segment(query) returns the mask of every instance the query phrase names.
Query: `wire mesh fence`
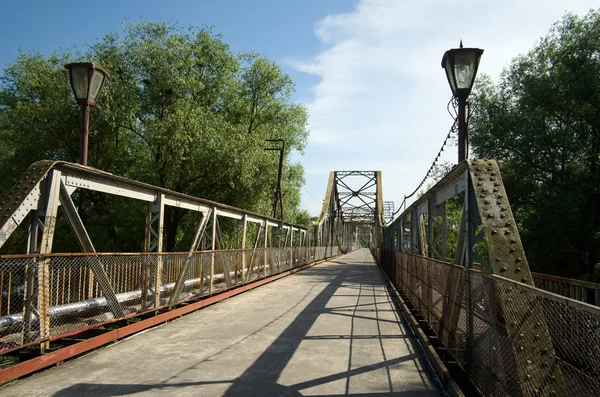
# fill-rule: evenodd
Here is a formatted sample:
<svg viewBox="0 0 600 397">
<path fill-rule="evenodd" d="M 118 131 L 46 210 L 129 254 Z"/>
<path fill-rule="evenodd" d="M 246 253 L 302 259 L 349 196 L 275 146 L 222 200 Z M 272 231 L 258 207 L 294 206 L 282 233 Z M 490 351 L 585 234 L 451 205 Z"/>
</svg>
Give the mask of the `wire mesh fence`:
<svg viewBox="0 0 600 397">
<path fill-rule="evenodd" d="M 190 253 L 164 253 L 51 255 L 43 256 L 29 255 L 0 257 L 0 354 L 28 345 L 83 331 L 109 321 L 131 317 L 247 283 L 339 254 L 339 247 L 293 247 L 214 251 L 201 251 Z"/>
<path fill-rule="evenodd" d="M 597 307 L 493 275 L 447 263 L 406 253 L 383 249 L 381 262 L 386 273 L 433 329 L 445 348 L 465 371 L 474 385 L 486 396 L 543 395 L 600 396 L 600 311 Z M 548 346 L 542 343 L 548 339 Z"/>
</svg>

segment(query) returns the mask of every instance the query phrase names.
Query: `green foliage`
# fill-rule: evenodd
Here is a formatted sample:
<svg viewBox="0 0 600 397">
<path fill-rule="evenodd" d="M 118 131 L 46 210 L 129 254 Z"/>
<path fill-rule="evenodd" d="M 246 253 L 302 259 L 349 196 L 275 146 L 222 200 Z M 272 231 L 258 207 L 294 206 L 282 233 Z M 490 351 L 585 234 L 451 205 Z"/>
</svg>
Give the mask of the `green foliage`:
<svg viewBox="0 0 600 397">
<path fill-rule="evenodd" d="M 503 73 L 498 84 L 493 84 L 489 78 L 480 79 L 476 92 L 479 107 L 471 122 L 470 132 L 472 145 L 477 156 L 499 159 L 504 181 L 529 259 L 534 270 L 574 277 L 592 277 L 600 252 L 600 11 L 592 10 L 584 17 L 568 14 L 552 27 L 548 35 L 540 40 L 530 52 L 515 59 Z"/>
<path fill-rule="evenodd" d="M 4 170 L 0 186 L 0 194 L 5 194 L 31 162 L 42 159 L 77 160 L 79 148 L 79 109 L 74 100 L 63 65 L 71 61 L 90 60 L 97 62 L 110 71 L 110 79 L 91 115 L 91 129 L 88 163 L 93 167 L 181 192 L 270 215 L 277 174 L 278 155 L 263 150 L 267 138 L 280 138 L 286 141 L 283 183 L 284 215 L 287 222 L 306 222 L 307 215 L 299 210 L 300 188 L 304 182 L 302 166 L 288 161 L 291 150 L 303 150 L 308 137 L 306 108 L 292 102 L 293 82 L 275 63 L 255 53 L 237 55 L 209 28 L 184 30 L 162 23 L 143 22 L 127 26 L 122 34 L 110 33 L 86 51 L 73 56 L 70 52 L 56 53 L 47 58 L 37 53 L 29 54 L 21 53 L 0 78 L 0 164 Z M 129 203 L 84 192 L 80 200 L 80 212 L 99 250 L 141 250 L 143 239 L 133 241 L 143 230 L 143 211 L 127 211 Z M 185 237 L 197 225 L 197 218 L 183 210 L 169 207 L 165 216 L 166 250 L 187 250 Z M 69 245 L 58 242 L 55 250 L 70 249 Z"/>
</svg>

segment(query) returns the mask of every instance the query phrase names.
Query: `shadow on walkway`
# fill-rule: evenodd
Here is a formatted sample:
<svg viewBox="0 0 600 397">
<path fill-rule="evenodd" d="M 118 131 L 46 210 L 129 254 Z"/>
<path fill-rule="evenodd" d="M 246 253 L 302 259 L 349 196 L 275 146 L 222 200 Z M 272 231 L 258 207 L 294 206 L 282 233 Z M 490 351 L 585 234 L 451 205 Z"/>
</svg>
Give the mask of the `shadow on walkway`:
<svg viewBox="0 0 600 397">
<path fill-rule="evenodd" d="M 54 397 L 91 396 L 102 397 L 138 394 L 170 394 L 181 396 L 212 395 L 200 386 L 224 384 L 230 385 L 223 395 L 230 397 L 253 396 L 301 396 L 303 391 L 312 388 L 309 394 L 366 396 L 374 394 L 392 396 L 432 396 L 441 394 L 434 387 L 415 351 L 412 340 L 403 333 L 396 313 L 391 314 L 393 306 L 378 267 L 374 265 L 367 250 L 360 250 L 340 258 L 336 262 L 313 267 L 298 273 L 294 277 L 308 278 L 312 285 L 328 283 L 253 363 L 238 377 L 233 379 L 191 382 L 171 382 L 173 376 L 160 383 L 152 384 L 126 384 L 78 383 L 56 392 Z M 340 362 L 347 362 L 347 370 L 328 375 L 316 374 L 312 379 L 285 386 L 279 383 L 282 374 L 303 341 L 316 341 L 310 343 L 326 343 L 339 340 L 349 343 L 347 354 L 339 358 Z M 323 314 L 351 317 L 350 334 L 309 335 L 311 329 Z M 377 362 L 364 363 L 365 352 L 360 350 L 368 346 L 371 350 L 377 341 L 382 359 Z M 331 389 L 322 392 L 319 388 L 332 382 L 345 382 L 344 392 L 330 394 Z M 400 351 L 383 345 L 402 339 L 406 345 L 405 354 L 398 357 Z M 364 329 L 377 329 L 372 334 L 358 333 L 355 327 L 359 322 Z M 331 304 L 333 297 L 347 301 L 354 299 L 355 303 L 339 305 Z M 200 364 L 210 361 L 212 356 L 187 367 L 198 369 Z M 257 330 L 255 334 L 284 315 L 280 315 L 277 319 Z M 376 381 L 368 376 L 379 374 Z M 397 375 L 402 371 L 408 371 L 407 375 Z M 363 378 L 366 384 L 356 384 Z M 367 343 L 357 347 L 356 343 Z M 400 376 L 406 376 L 406 382 Z M 335 294 L 342 288 L 342 292 Z M 394 332 L 389 331 L 396 327 Z"/>
</svg>

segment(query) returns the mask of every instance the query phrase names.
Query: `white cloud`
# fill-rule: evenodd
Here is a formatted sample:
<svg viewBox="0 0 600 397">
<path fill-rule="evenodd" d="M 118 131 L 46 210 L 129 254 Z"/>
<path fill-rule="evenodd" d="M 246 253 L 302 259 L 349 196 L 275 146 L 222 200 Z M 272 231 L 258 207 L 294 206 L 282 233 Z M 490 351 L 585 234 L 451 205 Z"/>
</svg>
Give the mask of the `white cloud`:
<svg viewBox="0 0 600 397">
<path fill-rule="evenodd" d="M 315 34 L 326 48 L 311 59 L 291 61 L 297 70 L 317 76 L 321 81 L 313 88 L 314 98 L 306 104 L 310 115 L 309 124 L 311 135 L 306 154 L 301 160 L 307 170 L 307 183 L 303 196 L 303 206 L 313 214 L 320 212 L 320 202 L 310 197 L 307 192 L 318 198 L 323 195 L 329 170 L 383 170 L 384 198 L 399 203 L 421 180 L 447 133 L 452 121 L 445 109 L 451 93 L 440 63 L 444 51 L 457 46 L 461 38 L 465 45 L 484 48 L 480 71 L 497 78 L 502 69 L 516 56 L 529 50 L 566 11 L 583 14 L 596 5 L 597 1 L 577 0 L 566 3 L 561 0 L 520 1 L 508 0 L 503 2 L 466 0 L 461 2 L 430 1 L 361 0 L 352 13 L 328 15 L 315 24 Z M 442 160 L 455 161 L 456 148 L 444 151 Z"/>
</svg>

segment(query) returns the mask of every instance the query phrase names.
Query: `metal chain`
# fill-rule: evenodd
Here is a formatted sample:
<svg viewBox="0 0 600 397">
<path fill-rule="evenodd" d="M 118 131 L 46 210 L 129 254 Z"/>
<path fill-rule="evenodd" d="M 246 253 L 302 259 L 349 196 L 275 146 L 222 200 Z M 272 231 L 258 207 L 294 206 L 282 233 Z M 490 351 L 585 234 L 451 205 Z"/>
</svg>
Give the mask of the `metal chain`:
<svg viewBox="0 0 600 397">
<path fill-rule="evenodd" d="M 415 195 L 423 185 L 429 177 L 434 168 L 446 145 L 451 136 L 456 133 L 458 129 L 458 125 L 457 112 L 458 101 L 454 97 L 448 102 L 447 109 L 449 114 L 453 117 L 454 121 L 441 147 L 431 165 L 429 169 L 422 180 L 414 190 L 413 192 L 408 195 L 405 195 L 403 200 L 399 207 L 393 214 L 394 217 L 402 208 L 405 204 L 407 199 L 408 199 Z M 454 111 L 454 115 L 451 111 L 450 108 L 451 104 Z"/>
</svg>

